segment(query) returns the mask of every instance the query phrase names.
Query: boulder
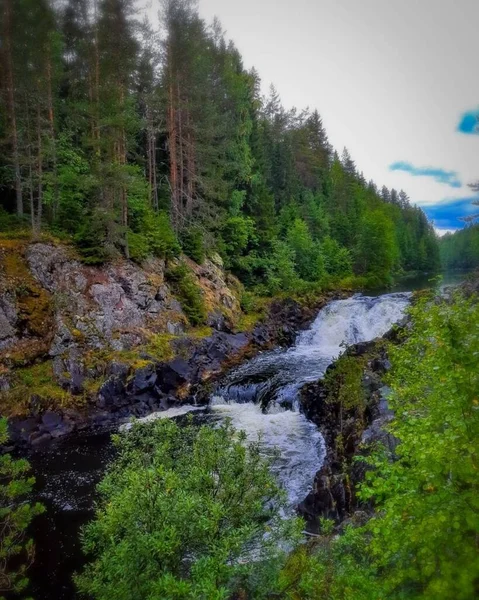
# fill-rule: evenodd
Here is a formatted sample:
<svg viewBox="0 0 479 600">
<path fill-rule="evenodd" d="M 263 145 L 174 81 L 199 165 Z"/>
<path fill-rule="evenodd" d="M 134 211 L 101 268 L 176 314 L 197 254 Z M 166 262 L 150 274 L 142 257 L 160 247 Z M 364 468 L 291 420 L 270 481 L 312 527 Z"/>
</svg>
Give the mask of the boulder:
<svg viewBox="0 0 479 600">
<path fill-rule="evenodd" d="M 156 366 L 154 363 L 150 363 L 150 364 L 135 371 L 133 378 L 129 387 L 132 393 L 136 395 L 146 391 L 154 389 L 157 381 L 157 377 Z"/>
<path fill-rule="evenodd" d="M 123 381 L 116 377 L 110 377 L 101 387 L 98 394 L 97 405 L 101 409 L 117 407 L 120 407 L 127 402 L 125 394 L 125 385 Z"/>
<path fill-rule="evenodd" d="M 42 416 L 42 426 L 46 429 L 44 430 L 50 431 L 54 429 L 59 426 L 62 421 L 62 416 L 56 412 L 50 411 L 46 411 Z"/>
</svg>

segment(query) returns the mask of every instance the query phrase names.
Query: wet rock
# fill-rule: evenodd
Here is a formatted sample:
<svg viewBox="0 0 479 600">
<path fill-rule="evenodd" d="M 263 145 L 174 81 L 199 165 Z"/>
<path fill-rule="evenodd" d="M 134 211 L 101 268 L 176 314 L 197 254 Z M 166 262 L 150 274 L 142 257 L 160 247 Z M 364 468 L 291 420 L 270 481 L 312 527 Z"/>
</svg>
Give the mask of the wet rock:
<svg viewBox="0 0 479 600">
<path fill-rule="evenodd" d="M 148 390 L 152 390 L 155 386 L 157 381 L 156 365 L 152 363 L 146 366 L 135 371 L 131 385 L 131 389 L 133 394 L 139 394 Z"/>
<path fill-rule="evenodd" d="M 365 403 L 346 408 L 330 394 L 323 380 L 308 384 L 301 390 L 301 405 L 307 417 L 317 424 L 323 435 L 327 449 L 327 457 L 325 463 L 315 479 L 313 490 L 299 507 L 300 512 L 308 521 L 309 526 L 314 530 L 318 528 L 320 516 L 331 518 L 339 523 L 347 519 L 358 507 L 358 501 L 355 495 L 356 485 L 363 480 L 367 469 L 372 468 L 363 461 L 356 461 L 355 457 L 368 454 L 371 445 L 380 442 L 393 454 L 397 445 L 397 440 L 387 432 L 387 425 L 394 416 L 389 407 L 387 399 L 391 392 L 390 388 L 383 384 L 381 378 L 390 367 L 383 344 L 377 341 L 354 345 L 346 351 L 347 356 L 357 357 L 363 367 L 361 382 Z M 328 377 L 334 380 L 336 367 L 334 362 L 327 370 Z M 365 363 L 364 356 L 371 357 Z"/>
<path fill-rule="evenodd" d="M 48 430 L 52 430 L 59 426 L 62 421 L 62 416 L 55 412 L 51 411 L 47 411 L 43 414 L 42 419 L 42 425 Z"/>
<path fill-rule="evenodd" d="M 158 388 L 161 393 L 171 394 L 187 381 L 185 376 L 183 374 L 183 369 L 179 366 L 180 362 L 172 361 L 177 363 L 173 365 L 170 363 L 165 363 L 159 366 L 157 371 L 158 377 Z"/>
<path fill-rule="evenodd" d="M 184 330 L 184 326 L 181 322 L 176 322 L 168 321 L 166 325 L 167 332 L 171 335 L 180 335 Z"/>
<path fill-rule="evenodd" d="M 52 440 L 52 436 L 48 433 L 41 433 L 36 434 L 32 434 L 31 439 L 30 437 L 30 442 L 33 447 L 38 447 L 44 445 L 48 443 Z"/>
<path fill-rule="evenodd" d="M 55 439 L 62 437 L 69 434 L 74 430 L 74 426 L 70 423 L 63 423 L 50 432 L 52 438 Z"/>
<path fill-rule="evenodd" d="M 114 376 L 118 378 L 122 379 L 126 378 L 128 374 L 130 369 L 128 364 L 116 361 L 112 361 L 108 368 L 108 375 Z"/>
<path fill-rule="evenodd" d="M 386 430 L 387 423 L 390 422 L 393 417 L 392 410 L 391 413 L 373 421 L 369 427 L 363 432 L 361 439 L 361 444 L 364 445 L 370 446 L 376 443 L 382 443 L 392 455 L 395 451 L 398 444 L 398 440 Z"/>
<path fill-rule="evenodd" d="M 216 310 L 208 314 L 207 325 L 219 331 L 224 331 L 226 324 L 226 320 L 224 314 L 220 310 Z"/>
<path fill-rule="evenodd" d="M 16 331 L 15 327 L 17 320 L 17 314 L 13 296 L 7 294 L 3 294 L 0 298 L 0 349 L 4 347 L 8 347 L 9 343 L 12 342 L 16 335 Z"/>
<path fill-rule="evenodd" d="M 110 377 L 101 387 L 98 395 L 97 406 L 102 409 L 122 406 L 127 400 L 125 396 L 125 386 L 123 381 L 116 377 Z"/>
<path fill-rule="evenodd" d="M 14 420 L 10 421 L 9 426 L 9 435 L 11 440 L 15 442 L 17 441 L 21 442 L 25 441 L 29 441 L 33 434 L 35 434 L 38 430 L 39 422 L 39 418 L 31 417 L 26 419 L 20 420 Z"/>
<path fill-rule="evenodd" d="M 5 392 L 9 390 L 11 386 L 8 377 L 5 375 L 0 375 L 0 392 Z"/>
<path fill-rule="evenodd" d="M 191 367 L 189 363 L 184 359 L 179 356 L 168 363 L 169 367 L 176 373 L 185 381 L 189 379 L 191 372 Z"/>
</svg>

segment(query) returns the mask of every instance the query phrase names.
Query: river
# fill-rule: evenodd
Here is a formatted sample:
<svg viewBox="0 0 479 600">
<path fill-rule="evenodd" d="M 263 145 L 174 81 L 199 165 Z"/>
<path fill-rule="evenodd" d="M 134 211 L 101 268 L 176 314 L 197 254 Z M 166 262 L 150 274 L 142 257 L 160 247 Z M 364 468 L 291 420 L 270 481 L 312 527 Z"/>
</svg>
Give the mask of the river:
<svg viewBox="0 0 479 600">
<path fill-rule="evenodd" d="M 244 430 L 250 439 L 257 439 L 260 434 L 264 453 L 280 450 L 276 470 L 277 477 L 286 490 L 291 512 L 302 501 L 311 489 L 315 474 L 321 467 L 325 453 L 323 440 L 318 430 L 300 411 L 297 393 L 305 383 L 321 378 L 329 364 L 341 353 L 345 346 L 373 339 L 386 333 L 394 323 L 401 319 L 409 303 L 410 293 L 399 292 L 370 297 L 359 295 L 332 302 L 322 309 L 309 329 L 299 334 L 294 346 L 288 349 L 265 352 L 228 373 L 212 396 L 208 407 L 200 411 L 198 407 L 189 407 L 202 414 L 201 421 L 216 421 L 229 417 L 236 428 Z M 42 452 L 35 452 L 30 458 L 36 476 L 39 500 L 47 506 L 47 513 L 36 520 L 34 532 L 37 546 L 36 561 L 30 572 L 33 597 L 37 600 L 70 600 L 76 596 L 70 575 L 84 564 L 78 539 L 79 527 L 92 516 L 95 486 L 114 454 L 107 432 L 77 434 Z M 180 410 L 166 411 L 157 415 L 162 418 L 177 417 L 188 409 Z"/>
</svg>

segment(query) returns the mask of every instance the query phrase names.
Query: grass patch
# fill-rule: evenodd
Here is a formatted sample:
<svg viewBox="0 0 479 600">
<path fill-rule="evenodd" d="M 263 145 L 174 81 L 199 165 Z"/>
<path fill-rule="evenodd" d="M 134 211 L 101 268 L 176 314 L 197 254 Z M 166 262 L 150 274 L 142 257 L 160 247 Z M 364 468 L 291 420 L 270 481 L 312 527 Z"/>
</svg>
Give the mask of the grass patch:
<svg viewBox="0 0 479 600">
<path fill-rule="evenodd" d="M 26 368 L 16 369 L 11 382 L 11 389 L 5 392 L 0 393 L 0 405 L 2 414 L 6 416 L 22 416 L 30 413 L 32 400 L 36 401 L 37 408 L 41 410 L 83 406 L 86 399 L 81 396 L 74 396 L 59 385 L 55 380 L 52 361 L 46 361 Z"/>
</svg>

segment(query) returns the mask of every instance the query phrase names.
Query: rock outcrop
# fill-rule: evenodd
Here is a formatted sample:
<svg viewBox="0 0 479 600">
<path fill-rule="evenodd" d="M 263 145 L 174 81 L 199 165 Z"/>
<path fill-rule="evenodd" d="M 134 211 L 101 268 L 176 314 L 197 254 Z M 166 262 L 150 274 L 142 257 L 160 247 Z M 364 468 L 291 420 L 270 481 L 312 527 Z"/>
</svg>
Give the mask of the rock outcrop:
<svg viewBox="0 0 479 600">
<path fill-rule="evenodd" d="M 206 326 L 194 329 L 190 327 L 180 301 L 169 284 L 167 266 L 163 260 L 153 259 L 140 266 L 125 260 L 100 266 L 89 266 L 80 262 L 70 247 L 55 243 L 15 241 L 11 243 L 0 242 L 0 288 L 0 411 L 10 419 L 13 438 L 16 442 L 40 444 L 91 424 L 105 424 L 135 416 L 140 417 L 185 401 L 205 402 L 208 398 L 209 384 L 227 368 L 263 349 L 278 345 L 290 345 L 301 327 L 306 326 L 329 297 L 319 298 L 309 308 L 291 300 L 273 301 L 262 319 L 241 333 L 240 283 L 222 269 L 220 257 L 214 257 L 200 265 L 183 258 L 193 279 L 200 288 L 206 311 Z"/>
<path fill-rule="evenodd" d="M 315 479 L 313 489 L 299 507 L 299 512 L 307 521 L 312 532 L 319 530 L 319 518 L 324 517 L 332 519 L 338 524 L 357 517 L 366 518 L 369 507 L 361 506 L 356 495 L 356 485 L 364 479 L 366 463 L 356 460 L 359 456 L 365 456 L 377 442 L 383 443 L 393 454 L 396 447 L 396 441 L 387 431 L 386 425 L 394 416 L 388 405 L 390 390 L 383 382 L 384 376 L 391 366 L 387 356 L 386 340 L 381 339 L 354 345 L 349 348 L 343 356 L 329 367 L 323 380 L 305 386 L 300 394 L 303 411 L 320 429 L 324 437 L 327 450 L 325 462 Z M 396 341 L 398 337 L 394 329 L 387 337 Z"/>
</svg>

